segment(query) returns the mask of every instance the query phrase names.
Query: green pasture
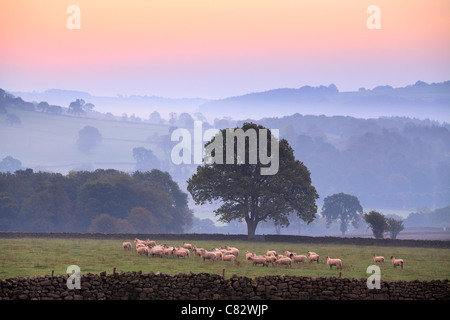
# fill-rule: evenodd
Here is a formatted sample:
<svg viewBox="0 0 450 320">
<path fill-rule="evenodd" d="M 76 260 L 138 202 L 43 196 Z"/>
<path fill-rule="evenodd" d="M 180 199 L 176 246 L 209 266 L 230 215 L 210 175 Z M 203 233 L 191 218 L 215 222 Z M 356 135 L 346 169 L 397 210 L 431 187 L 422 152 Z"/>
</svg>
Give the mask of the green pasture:
<svg viewBox="0 0 450 320">
<path fill-rule="evenodd" d="M 266 275 L 293 275 L 317 277 L 338 276 L 340 272 L 334 268 L 331 271 L 326 262 L 326 256 L 342 259 L 343 264 L 342 277 L 365 278 L 369 276 L 366 272 L 368 266 L 374 264 L 372 257 L 373 253 L 384 256 L 386 260 L 385 264 L 380 266 L 382 280 L 390 281 L 397 280 L 425 280 L 450 278 L 450 249 L 398 247 L 388 247 L 323 244 L 308 244 L 268 242 L 233 241 L 222 242 L 218 241 L 193 241 L 189 243 L 208 249 L 227 245 L 236 247 L 241 251 L 236 263 L 220 261 L 204 261 L 200 258 L 192 255 L 187 259 L 171 257 L 155 257 L 139 256 L 134 249 L 124 252 L 121 240 L 56 239 L 44 239 L 24 238 L 22 239 L 0 239 L 0 279 L 51 274 L 53 269 L 55 275 L 64 275 L 69 265 L 79 265 L 82 274 L 106 272 L 110 275 L 115 267 L 117 272 L 125 271 L 160 272 L 173 274 L 180 273 L 199 273 L 203 272 L 221 274 L 225 268 L 225 276 L 230 277 L 235 273 L 240 276 L 254 277 Z M 252 266 L 251 262 L 245 260 L 245 250 L 263 255 L 267 249 L 274 250 L 282 254 L 286 250 L 306 255 L 308 250 L 316 252 L 322 257 L 320 263 L 293 264 L 291 269 L 283 266 L 273 267 Z M 404 269 L 394 268 L 389 259 L 391 255 L 405 260 Z M 156 241 L 170 245 L 182 245 L 183 241 Z M 134 239 L 123 239 L 130 242 Z"/>
</svg>

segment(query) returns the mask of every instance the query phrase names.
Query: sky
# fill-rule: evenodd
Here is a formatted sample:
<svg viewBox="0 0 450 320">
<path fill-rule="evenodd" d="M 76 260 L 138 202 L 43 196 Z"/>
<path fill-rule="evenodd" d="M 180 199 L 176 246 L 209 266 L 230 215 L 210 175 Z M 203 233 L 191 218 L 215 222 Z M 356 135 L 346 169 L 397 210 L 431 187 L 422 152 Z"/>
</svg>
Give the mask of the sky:
<svg viewBox="0 0 450 320">
<path fill-rule="evenodd" d="M 43 91 L 54 88 L 85 91 L 97 96 L 140 95 L 171 97 L 199 97 L 215 99 L 278 88 L 296 88 L 306 85 L 313 86 L 335 84 L 340 91 L 356 91 L 359 87 L 372 88 L 379 85 L 406 86 L 420 80 L 431 83 L 450 80 L 450 0 L 313 0 L 126 0 L 1 0 L 0 8 L 0 87 L 10 91 Z M 373 12 L 366 12 L 372 4 L 379 8 L 380 29 L 368 29 L 367 20 L 373 18 Z M 75 4 L 80 12 L 79 20 L 73 20 L 73 12 L 66 9 Z M 79 21 L 79 29 L 68 29 L 68 22 Z"/>
</svg>

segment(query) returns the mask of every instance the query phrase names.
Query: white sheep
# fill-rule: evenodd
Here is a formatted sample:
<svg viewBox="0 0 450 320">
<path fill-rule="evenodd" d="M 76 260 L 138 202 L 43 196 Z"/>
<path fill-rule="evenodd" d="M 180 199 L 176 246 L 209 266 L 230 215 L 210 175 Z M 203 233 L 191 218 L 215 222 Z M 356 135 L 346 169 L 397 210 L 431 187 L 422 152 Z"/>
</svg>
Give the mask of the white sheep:
<svg viewBox="0 0 450 320">
<path fill-rule="evenodd" d="M 148 239 L 146 239 L 145 244 L 150 247 L 152 247 L 156 246 L 156 242 L 154 241 L 152 241 Z"/>
<path fill-rule="evenodd" d="M 284 253 L 285 253 L 286 257 L 290 257 L 291 254 L 296 255 L 296 253 L 295 252 L 291 252 L 286 250 Z"/>
<path fill-rule="evenodd" d="M 146 242 L 137 238 L 136 237 L 134 241 L 135 245 L 139 244 L 143 244 L 146 245 Z"/>
<path fill-rule="evenodd" d="M 141 243 L 137 243 L 135 247 L 136 247 L 136 251 L 138 248 L 147 247 L 145 244 Z"/>
<path fill-rule="evenodd" d="M 139 255 L 146 254 L 144 255 L 148 255 L 148 248 L 144 246 L 145 247 L 138 247 L 136 250 Z"/>
<path fill-rule="evenodd" d="M 255 266 L 258 264 L 262 264 L 264 268 L 264 266 L 268 267 L 268 265 L 267 261 L 265 257 L 258 256 L 254 255 L 256 256 L 251 256 L 250 259 L 252 262 L 254 267 Z"/>
<path fill-rule="evenodd" d="M 204 263 L 206 259 L 214 261 L 217 260 L 217 257 L 215 253 L 211 252 L 204 251 L 201 255 L 203 259 Z"/>
<path fill-rule="evenodd" d="M 394 267 L 401 266 L 401 269 L 403 269 L 404 262 L 403 259 L 395 259 L 395 257 L 393 256 L 391 256 L 391 260 L 393 264 Z"/>
<path fill-rule="evenodd" d="M 123 242 L 122 245 L 124 250 L 131 250 L 132 245 L 131 244 L 130 242 Z"/>
<path fill-rule="evenodd" d="M 177 251 L 183 251 L 185 252 L 187 257 L 191 256 L 190 255 L 190 253 L 189 249 L 183 248 L 182 248 L 179 246 L 176 247 Z"/>
<path fill-rule="evenodd" d="M 234 261 L 236 260 L 236 256 L 232 254 L 228 254 L 230 255 L 223 255 L 222 258 L 223 261 Z"/>
<path fill-rule="evenodd" d="M 216 256 L 217 259 L 223 259 L 223 255 L 224 255 L 222 251 L 220 249 L 214 248 L 212 251 Z"/>
<path fill-rule="evenodd" d="M 291 265 L 292 260 L 288 257 L 284 257 L 277 259 L 275 262 L 275 263 L 278 267 L 279 263 L 281 265 L 286 265 L 288 267 L 292 267 L 292 263 Z"/>
<path fill-rule="evenodd" d="M 310 253 L 312 254 L 309 254 L 310 263 L 314 262 L 312 261 L 317 261 L 318 264 L 319 262 L 319 255 L 317 254 Z"/>
<path fill-rule="evenodd" d="M 266 255 L 268 256 L 272 255 L 275 256 L 277 254 L 275 250 L 266 250 Z"/>
<path fill-rule="evenodd" d="M 190 250 L 188 249 L 192 249 L 192 245 L 185 242 L 183 242 L 183 244 L 184 248 Z"/>
<path fill-rule="evenodd" d="M 277 257 L 273 255 L 268 256 L 264 255 L 263 256 L 266 260 L 268 264 L 270 262 L 272 265 L 273 266 L 275 261 L 277 260 Z"/>
<path fill-rule="evenodd" d="M 300 262 L 305 263 L 307 259 L 308 258 L 304 255 L 296 255 L 295 253 L 291 253 L 290 257 L 294 263 L 298 263 Z"/>
<path fill-rule="evenodd" d="M 255 253 L 252 253 L 247 250 L 246 253 L 246 260 L 250 260 L 250 257 L 255 255 Z"/>
<path fill-rule="evenodd" d="M 163 250 L 163 254 L 168 256 L 172 255 L 175 248 L 173 247 L 165 246 Z"/>
<path fill-rule="evenodd" d="M 384 263 L 385 260 L 383 256 L 376 256 L 375 252 L 373 255 L 373 260 L 377 263 Z"/>
<path fill-rule="evenodd" d="M 225 248 L 227 251 L 225 252 L 230 253 L 236 256 L 236 258 L 239 254 L 239 250 L 237 248 L 233 247 L 226 246 Z"/>
<path fill-rule="evenodd" d="M 160 246 L 156 246 L 149 249 L 149 252 L 152 257 L 156 255 L 159 255 L 161 258 L 164 254 L 164 248 Z"/>
<path fill-rule="evenodd" d="M 173 248 L 172 253 L 174 256 L 179 257 L 187 258 L 188 256 L 188 250 L 183 248 Z"/>
<path fill-rule="evenodd" d="M 193 253 L 198 256 L 201 257 L 203 252 L 206 251 L 202 248 L 198 248 L 194 247 L 193 249 Z"/>
<path fill-rule="evenodd" d="M 337 268 L 342 270 L 342 263 L 341 259 L 331 259 L 328 255 L 327 258 L 327 263 L 330 267 L 331 270 L 333 265 Z"/>
</svg>

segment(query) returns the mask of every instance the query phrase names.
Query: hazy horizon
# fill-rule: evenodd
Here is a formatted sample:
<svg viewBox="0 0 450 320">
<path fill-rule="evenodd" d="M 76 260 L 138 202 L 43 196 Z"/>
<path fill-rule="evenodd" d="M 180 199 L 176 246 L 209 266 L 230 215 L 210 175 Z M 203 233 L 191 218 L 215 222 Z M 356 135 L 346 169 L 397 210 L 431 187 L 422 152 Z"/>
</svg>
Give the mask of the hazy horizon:
<svg viewBox="0 0 450 320">
<path fill-rule="evenodd" d="M 298 88 L 273 88 L 267 91 L 259 92 L 249 92 L 240 96 L 227 97 L 223 99 L 209 100 L 201 97 L 175 99 L 157 96 L 138 95 L 96 96 L 91 93 L 74 89 L 68 90 L 54 88 L 39 92 L 35 90 L 28 92 L 22 92 L 8 91 L 26 101 L 34 102 L 45 101 L 51 104 L 63 106 L 67 108 L 72 101 L 81 98 L 95 105 L 94 110 L 104 114 L 111 113 L 116 116 L 131 115 L 138 117 L 142 120 L 148 119 L 151 113 L 155 111 L 159 112 L 162 117 L 168 120 L 172 114 L 188 113 L 200 116 L 199 120 L 204 119 L 211 123 L 220 118 L 231 118 L 235 120 L 251 119 L 256 121 L 269 117 L 284 117 L 298 113 L 306 115 L 347 116 L 363 119 L 372 119 L 382 117 L 407 117 L 425 120 L 430 119 L 441 123 L 450 122 L 450 115 L 446 103 L 449 98 L 447 91 L 450 87 L 450 81 L 429 83 L 419 80 L 410 83 L 404 87 L 393 87 L 388 84 L 356 91 L 341 91 L 333 84 L 326 86 L 322 85 L 315 87 L 308 85 Z"/>
</svg>

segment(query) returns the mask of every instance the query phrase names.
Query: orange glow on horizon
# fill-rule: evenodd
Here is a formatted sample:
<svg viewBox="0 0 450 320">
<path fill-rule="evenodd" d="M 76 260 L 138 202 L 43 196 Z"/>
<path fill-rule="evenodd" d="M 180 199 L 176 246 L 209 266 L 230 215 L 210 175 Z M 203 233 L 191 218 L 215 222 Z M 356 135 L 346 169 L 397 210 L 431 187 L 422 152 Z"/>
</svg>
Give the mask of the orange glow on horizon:
<svg viewBox="0 0 450 320">
<path fill-rule="evenodd" d="M 192 70 L 193 66 L 206 69 L 226 65 L 238 68 L 259 64 L 266 67 L 290 68 L 317 60 L 325 65 L 337 58 L 342 62 L 377 63 L 395 63 L 411 60 L 426 59 L 436 61 L 450 55 L 450 21 L 447 17 L 450 10 L 450 2 L 446 0 L 401 0 L 397 1 L 377 0 L 376 4 L 381 8 L 381 30 L 368 30 L 366 26 L 367 8 L 373 1 L 346 1 L 320 0 L 316 1 L 232 0 L 161 0 L 153 1 L 131 0 L 126 1 L 54 0 L 7 0 L 0 3 L 0 26 L 2 41 L 1 66 L 7 66 L 8 70 L 16 69 L 58 74 L 72 72 L 100 73 L 111 67 L 120 69 L 141 68 L 152 70 L 163 69 Z M 77 4 L 81 10 L 81 30 L 69 30 L 66 26 L 67 15 L 66 10 L 70 4 Z M 448 68 L 448 58 L 444 62 Z"/>
</svg>

